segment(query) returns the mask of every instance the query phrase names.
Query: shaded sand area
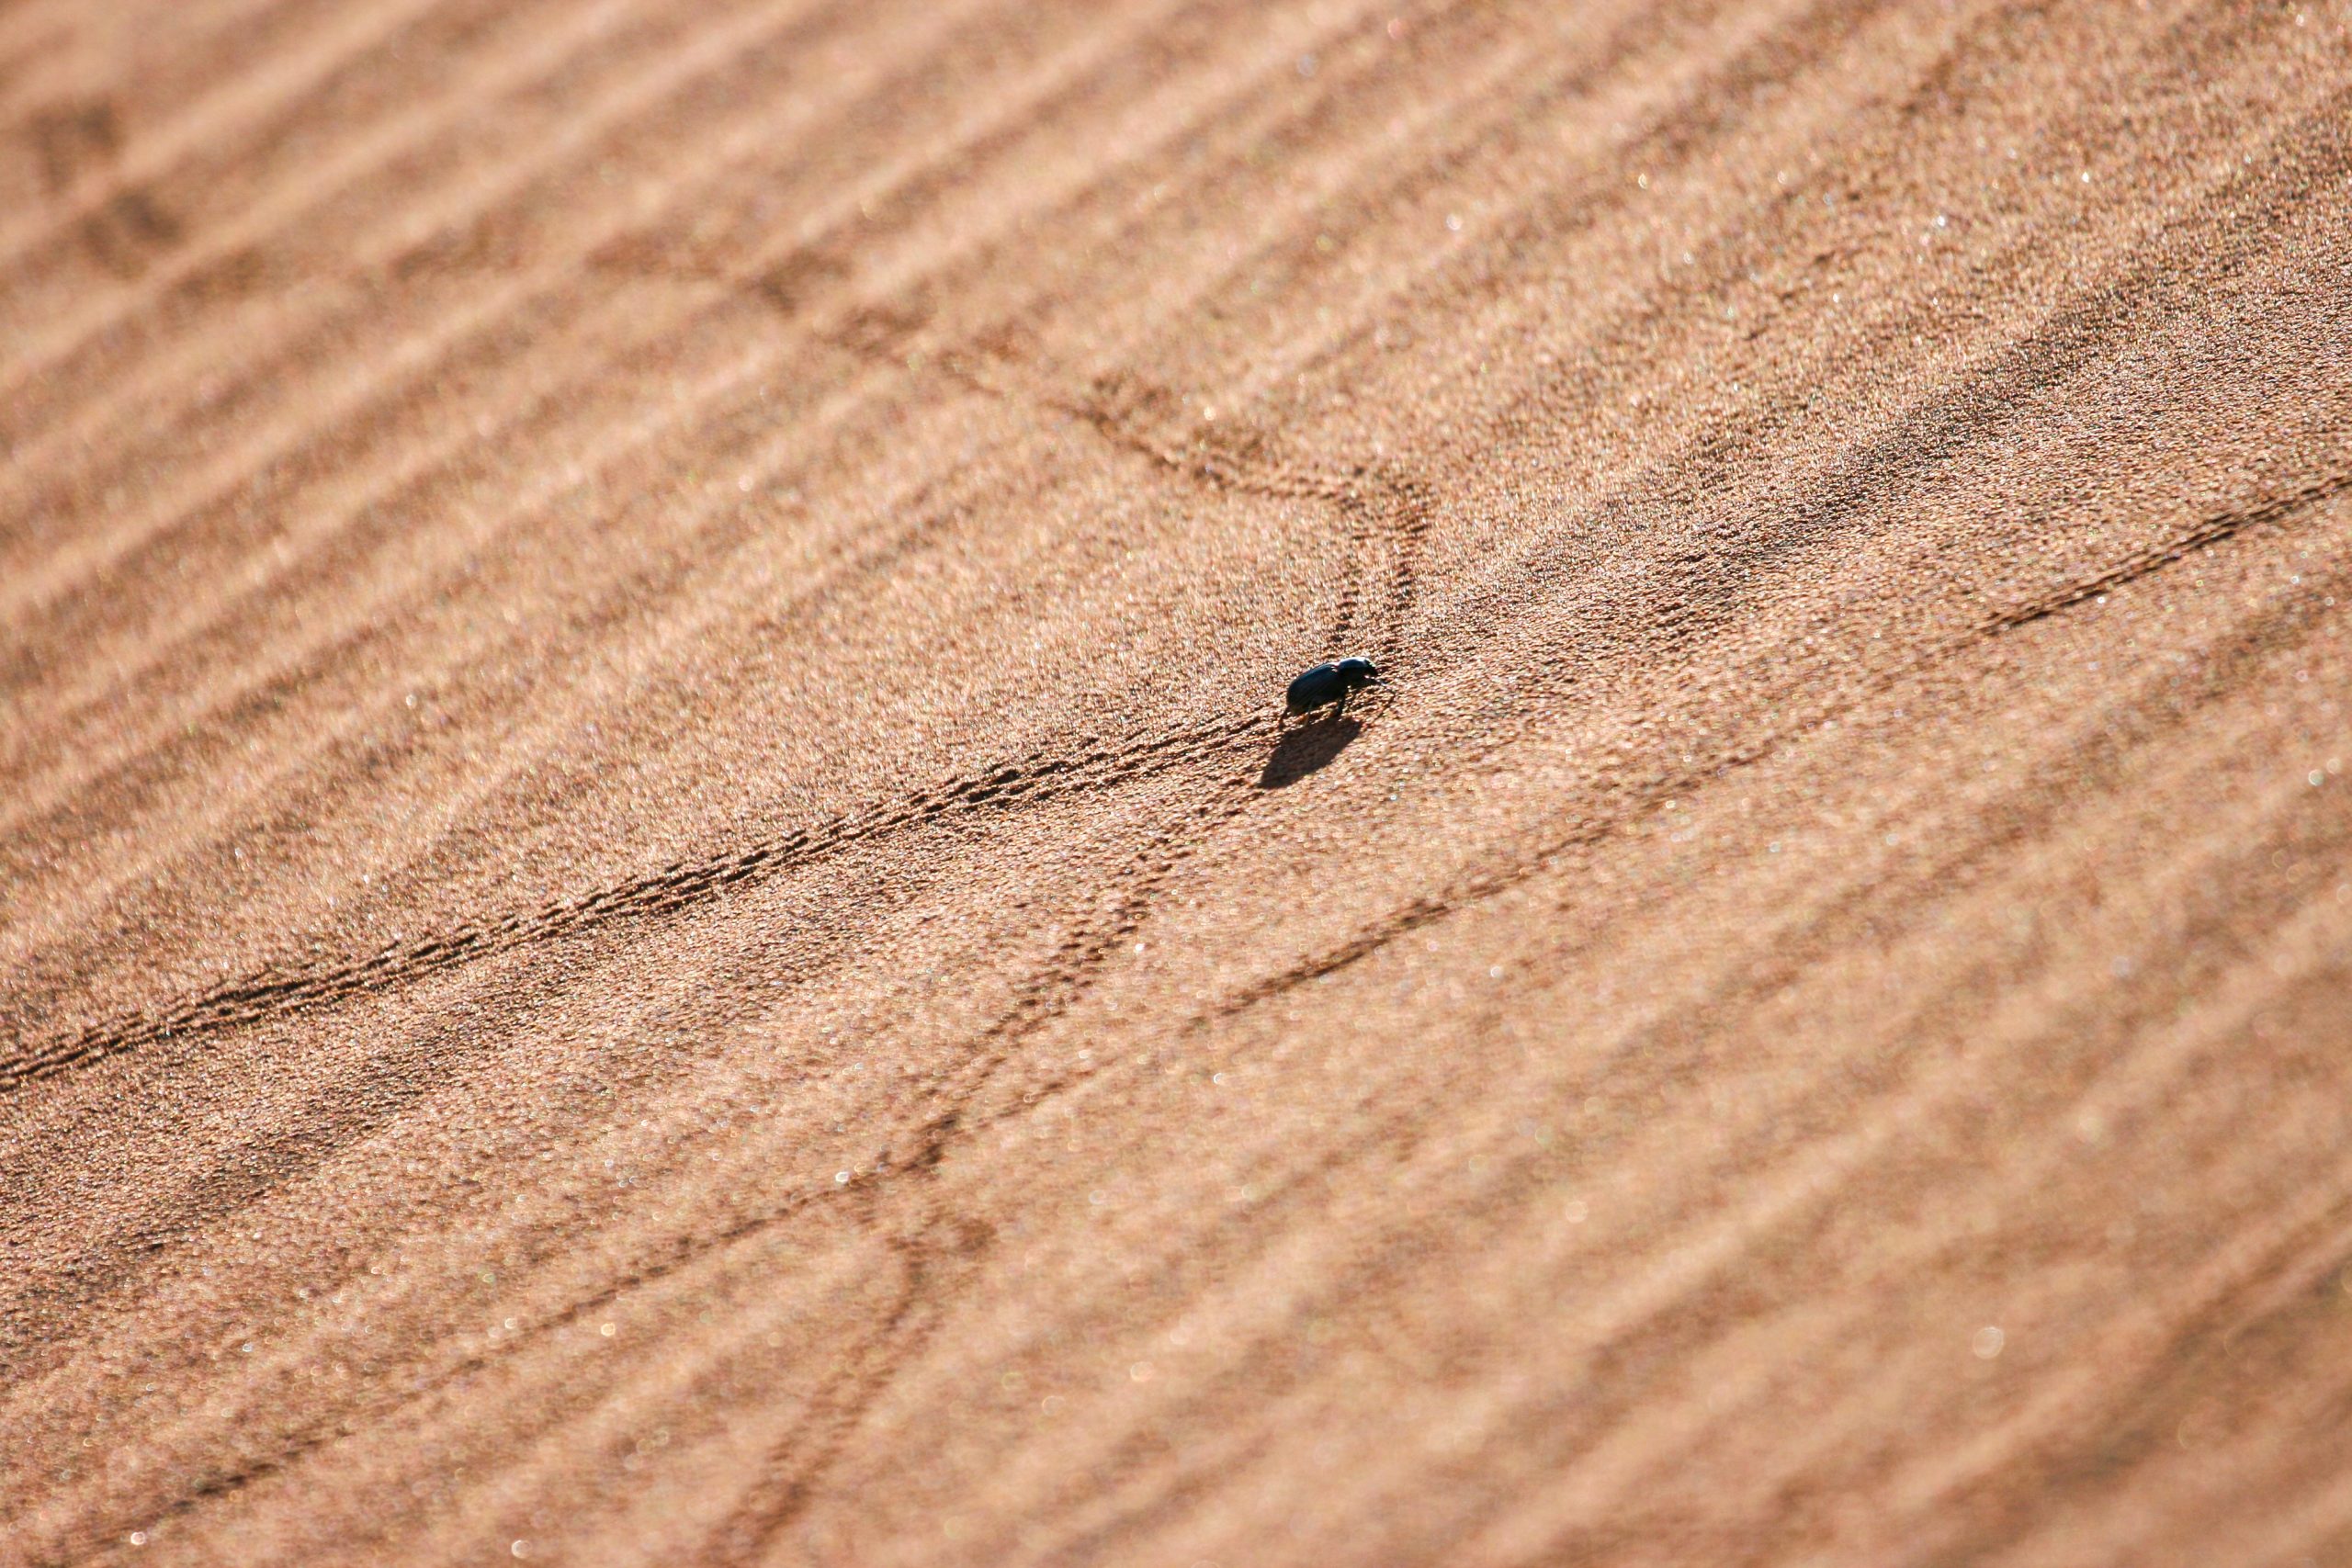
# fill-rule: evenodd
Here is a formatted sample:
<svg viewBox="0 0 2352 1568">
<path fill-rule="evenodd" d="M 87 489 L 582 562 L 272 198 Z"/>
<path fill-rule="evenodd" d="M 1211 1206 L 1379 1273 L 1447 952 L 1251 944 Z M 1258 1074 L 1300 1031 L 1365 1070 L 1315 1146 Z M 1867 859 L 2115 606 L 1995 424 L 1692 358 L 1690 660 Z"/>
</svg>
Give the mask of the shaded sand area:
<svg viewBox="0 0 2352 1568">
<path fill-rule="evenodd" d="M 0 1563 L 317 1563 L 2338 1565 L 2352 1550 L 2352 10 L 2341 4 L 1153 4 L 752 0 L 17 0 L 0 29 Z M 1394 690 L 1278 737 L 1283 683 L 1340 653 L 1379 660 Z"/>
</svg>

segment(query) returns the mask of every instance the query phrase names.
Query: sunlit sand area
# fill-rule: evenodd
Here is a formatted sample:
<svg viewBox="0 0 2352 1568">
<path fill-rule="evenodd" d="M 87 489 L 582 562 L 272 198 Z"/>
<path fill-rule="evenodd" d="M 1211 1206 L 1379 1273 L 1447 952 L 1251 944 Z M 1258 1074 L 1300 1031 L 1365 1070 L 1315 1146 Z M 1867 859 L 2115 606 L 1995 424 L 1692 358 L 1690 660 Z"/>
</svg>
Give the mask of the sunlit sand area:
<svg viewBox="0 0 2352 1568">
<path fill-rule="evenodd" d="M 2301 3 L 1015 4 L 1008 0 L 16 0 L 0 30 L 0 1564 L 600 1564 L 1987 1568 L 2352 1562 L 2352 6 Z"/>
</svg>

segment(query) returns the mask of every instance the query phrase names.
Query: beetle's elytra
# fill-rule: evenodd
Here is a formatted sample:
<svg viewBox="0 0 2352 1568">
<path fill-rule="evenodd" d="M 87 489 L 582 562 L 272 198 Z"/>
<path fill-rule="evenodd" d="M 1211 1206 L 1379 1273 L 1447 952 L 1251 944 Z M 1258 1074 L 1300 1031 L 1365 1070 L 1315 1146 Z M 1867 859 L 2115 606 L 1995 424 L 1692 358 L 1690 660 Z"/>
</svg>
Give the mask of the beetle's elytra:
<svg viewBox="0 0 2352 1568">
<path fill-rule="evenodd" d="M 1370 660 L 1351 658 L 1316 665 L 1295 677 L 1286 691 L 1286 713 L 1290 716 L 1303 715 L 1329 705 L 1337 704 L 1336 716 L 1343 715 L 1348 695 L 1364 686 L 1380 682 L 1380 676 Z"/>
</svg>

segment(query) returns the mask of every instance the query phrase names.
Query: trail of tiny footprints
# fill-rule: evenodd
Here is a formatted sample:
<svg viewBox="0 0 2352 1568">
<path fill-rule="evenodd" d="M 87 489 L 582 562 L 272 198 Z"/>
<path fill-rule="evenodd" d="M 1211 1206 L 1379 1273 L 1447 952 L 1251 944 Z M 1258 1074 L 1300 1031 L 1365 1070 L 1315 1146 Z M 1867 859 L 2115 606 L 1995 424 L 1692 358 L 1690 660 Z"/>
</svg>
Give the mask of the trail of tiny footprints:
<svg viewBox="0 0 2352 1568">
<path fill-rule="evenodd" d="M 1216 491 L 1322 503 L 1337 513 L 1348 571 L 1317 656 L 1350 652 L 1363 628 L 1363 594 L 1358 563 L 1377 550 L 1386 556 L 1382 601 L 1375 610 L 1373 657 L 1390 664 L 1405 652 L 1403 626 L 1418 591 L 1424 544 L 1435 516 L 1434 492 L 1421 479 L 1388 461 L 1326 466 L 1285 457 L 1265 433 L 1233 419 L 1194 418 L 1174 391 L 1123 370 L 1095 376 L 1078 395 L 1062 389 L 1069 381 L 1035 364 L 1010 327 L 981 334 L 973 341 L 923 354 L 914 344 L 931 321 L 921 304 L 872 299 L 842 307 L 826 322 L 808 320 L 808 288 L 844 276 L 846 265 L 821 253 L 800 253 L 747 276 L 723 266 L 680 260 L 643 246 L 622 244 L 590 257 L 592 268 L 636 278 L 723 288 L 760 301 L 830 348 L 914 376 L 939 378 L 966 391 L 1015 406 L 1050 411 L 1086 423 L 1107 444 Z"/>
<path fill-rule="evenodd" d="M 1296 988 L 1351 966 L 1419 930 L 1521 885 L 1575 849 L 1596 845 L 1669 799 L 1689 795 L 1705 783 L 1766 760 L 1792 740 L 1893 689 L 1924 670 L 1936 668 L 1969 646 L 2012 632 L 2136 581 L 2253 528 L 2286 522 L 2352 490 L 2352 473 L 2326 476 L 2267 500 L 2216 512 L 2158 545 L 2132 553 L 2108 569 L 1985 616 L 1957 635 L 1931 642 L 1859 688 L 1753 742 L 1732 748 L 1623 790 L 1620 808 L 1582 817 L 1531 851 L 1466 874 L 1447 889 L 1410 900 L 1342 941 L 1240 989 L 1187 1022 L 1189 1032 L 1234 1017 Z"/>
<path fill-rule="evenodd" d="M 1181 865 L 1248 811 L 1256 793 L 1236 774 L 1137 848 L 1123 895 L 1101 918 L 1074 926 L 956 1066 L 921 1089 L 911 1126 L 846 1184 L 796 1189 L 715 1230 L 676 1236 L 636 1267 L 530 1325 L 536 1337 L 573 1328 L 621 1298 L 824 1204 L 845 1202 L 871 1221 L 882 1198 L 934 1177 L 953 1145 L 1077 1086 L 1095 1069 L 1070 1066 L 1046 1076 L 1013 1101 L 980 1112 L 977 1103 L 1024 1041 L 1056 1021 L 1090 990 L 1114 951 L 1140 926 L 1145 911 Z M 816 1481 L 937 1322 L 956 1284 L 968 1276 L 990 1239 L 979 1228 L 933 1209 L 890 1242 L 907 1278 L 884 1322 L 820 1392 L 809 1416 L 773 1450 L 762 1478 L 709 1546 L 713 1562 L 747 1561 L 808 1504 Z M 460 1358 L 392 1398 L 360 1410 L 340 1410 L 302 1428 L 279 1449 L 207 1476 L 164 1507 L 157 1517 L 176 1516 L 277 1475 L 352 1430 L 485 1369 L 493 1358 L 479 1351 Z M 1016 770 L 1011 765 L 930 793 L 928 799 L 980 787 Z M 1156 743 L 1164 749 L 1174 739 L 1225 732 L 1204 726 Z M 1229 728 L 1236 742 L 1261 726 L 1248 721 Z M 1184 761 L 1227 748 L 1196 744 Z"/>
<path fill-rule="evenodd" d="M 904 1201 L 910 1183 L 929 1188 L 952 1147 L 1011 1114 L 1025 1113 L 1088 1076 L 1083 1067 L 1048 1076 L 1008 1108 L 979 1114 L 978 1100 L 1014 1058 L 1019 1044 L 1054 1023 L 1091 989 L 1113 953 L 1140 928 L 1146 912 L 1181 865 L 1246 811 L 1254 794 L 1242 775 L 1226 777 L 1213 793 L 1150 836 L 1136 852 L 1116 904 L 1096 919 L 1081 921 L 1059 942 L 1002 1014 L 946 1072 L 921 1090 L 910 1148 L 894 1147 L 846 1194 L 867 1224 L 876 1223 L 883 1195 Z M 710 1562 L 758 1562 L 774 1538 L 814 1500 L 816 1485 L 903 1368 L 916 1358 L 994 1238 L 989 1227 L 943 1208 L 935 1199 L 891 1239 L 906 1281 L 888 1315 L 821 1393 L 809 1419 L 775 1446 L 742 1504 L 705 1546 Z M 770 1224 L 799 1212 L 805 1201 L 776 1213 Z"/>
<path fill-rule="evenodd" d="M 1035 756 L 958 779 L 893 803 L 838 817 L 729 854 L 682 862 L 583 895 L 388 946 L 366 958 L 286 968 L 265 967 L 185 999 L 158 1013 L 116 1019 L 0 1058 L 0 1095 L 167 1040 L 206 1036 L 253 1023 L 319 1010 L 360 995 L 386 991 L 485 957 L 614 925 L 675 913 L 899 830 L 1113 788 L 1239 746 L 1271 722 L 1255 715 L 1091 748 L 1069 756 Z"/>
<path fill-rule="evenodd" d="M 1317 657 L 1348 654 L 1364 627 L 1361 561 L 1378 551 L 1387 557 L 1382 596 L 1373 614 L 1373 655 L 1379 663 L 1394 663 L 1405 651 L 1404 627 L 1418 591 L 1424 547 L 1435 515 L 1434 495 L 1426 481 L 1389 462 L 1369 462 L 1336 467 L 1289 457 L 1266 433 L 1233 419 L 1193 418 L 1173 392 L 1129 374 L 1113 373 L 1095 378 L 1083 396 L 1072 397 L 1023 373 L 1025 368 L 1001 352 L 984 357 L 956 351 L 924 361 L 969 389 L 995 398 L 1049 408 L 1088 424 L 1108 444 L 1216 491 L 1276 499 L 1310 501 L 1332 507 L 1341 525 L 1345 579 Z M 895 355 L 911 370 L 919 364 Z M 1173 424 L 1181 434 L 1161 434 Z"/>
</svg>

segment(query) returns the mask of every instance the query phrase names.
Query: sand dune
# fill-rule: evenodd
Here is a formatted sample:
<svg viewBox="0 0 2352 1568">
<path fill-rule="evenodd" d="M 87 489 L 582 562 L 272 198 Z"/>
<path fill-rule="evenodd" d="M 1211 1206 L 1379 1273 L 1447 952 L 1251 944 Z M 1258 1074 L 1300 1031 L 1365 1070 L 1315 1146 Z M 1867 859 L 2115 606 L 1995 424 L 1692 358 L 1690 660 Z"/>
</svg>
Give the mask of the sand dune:
<svg viewBox="0 0 2352 1568">
<path fill-rule="evenodd" d="M 865 4 L 757 0 L 17 0 L 0 18 L 0 1563 L 2172 1564 L 2352 1564 L 2352 9 L 2301 4 Z M 1342 718 L 1276 724 L 1294 672 L 1354 652 L 1391 676 Z"/>
</svg>

